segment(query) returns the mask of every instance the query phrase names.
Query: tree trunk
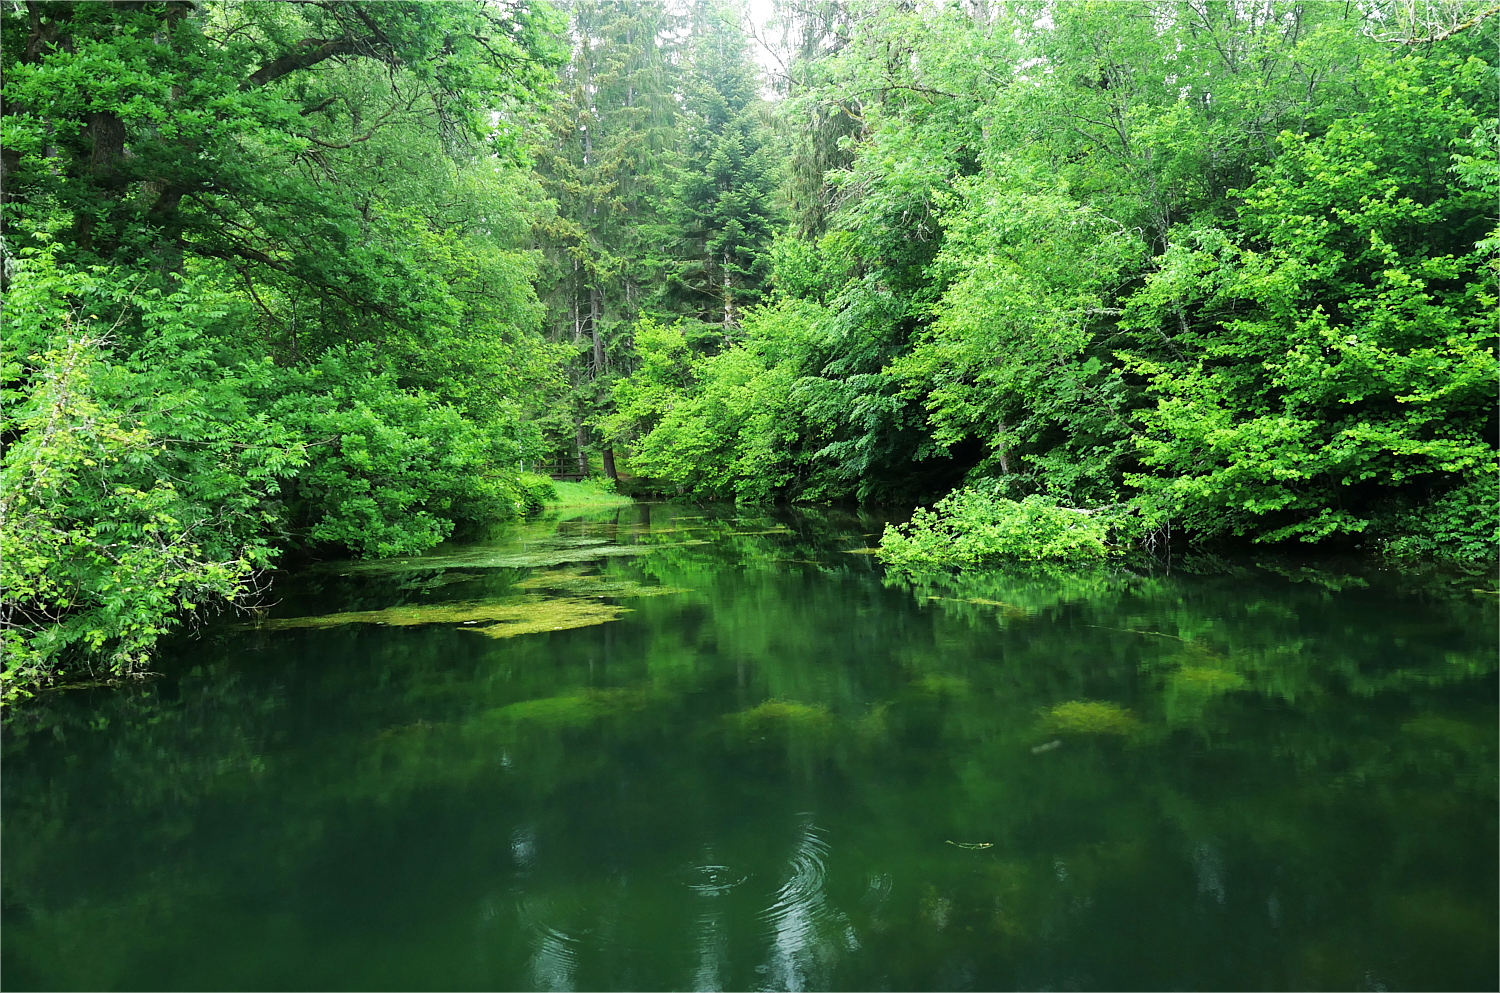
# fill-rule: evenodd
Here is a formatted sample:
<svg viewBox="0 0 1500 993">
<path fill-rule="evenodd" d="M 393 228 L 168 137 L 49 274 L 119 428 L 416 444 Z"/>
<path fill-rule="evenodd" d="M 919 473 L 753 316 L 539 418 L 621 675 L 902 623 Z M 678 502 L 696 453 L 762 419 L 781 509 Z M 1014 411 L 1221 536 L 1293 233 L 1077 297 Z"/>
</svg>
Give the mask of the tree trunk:
<svg viewBox="0 0 1500 993">
<path fill-rule="evenodd" d="M 726 248 L 724 254 L 723 295 L 724 303 L 723 338 L 726 349 L 730 346 L 730 332 L 737 327 L 737 318 L 734 310 L 733 287 L 732 276 L 730 268 L 731 260 L 730 251 Z"/>
<path fill-rule="evenodd" d="M 579 474 L 585 477 L 588 475 L 588 462 L 585 450 L 588 440 L 587 426 L 580 421 L 577 426 L 576 433 L 577 455 L 577 465 Z"/>
<path fill-rule="evenodd" d="M 581 342 L 583 337 L 582 324 L 582 309 L 580 304 L 578 292 L 580 278 L 578 274 L 580 262 L 575 258 L 573 263 L 574 269 L 574 281 L 571 305 L 573 321 L 573 341 L 575 345 Z"/>
<path fill-rule="evenodd" d="M 602 453 L 603 470 L 606 476 L 612 480 L 618 480 L 618 475 L 616 469 L 612 448 L 606 447 Z"/>
<path fill-rule="evenodd" d="M 592 378 L 596 378 L 604 372 L 604 355 L 603 346 L 599 324 L 601 315 L 601 294 L 597 287 L 590 287 L 589 293 L 590 303 L 590 327 L 593 345 L 593 361 L 591 373 Z"/>
</svg>

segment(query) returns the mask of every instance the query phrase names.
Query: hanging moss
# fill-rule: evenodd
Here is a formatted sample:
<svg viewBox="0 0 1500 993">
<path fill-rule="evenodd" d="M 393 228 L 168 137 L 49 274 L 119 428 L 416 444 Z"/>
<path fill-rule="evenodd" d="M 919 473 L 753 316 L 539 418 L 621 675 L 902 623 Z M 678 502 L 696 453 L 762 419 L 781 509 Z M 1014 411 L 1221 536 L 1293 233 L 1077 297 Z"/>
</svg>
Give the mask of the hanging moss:
<svg viewBox="0 0 1500 993">
<path fill-rule="evenodd" d="M 392 626 L 415 626 L 433 624 L 452 624 L 496 638 L 589 626 L 615 620 L 628 612 L 627 608 L 579 598 L 553 598 L 538 596 L 518 596 L 499 599 L 399 606 L 377 611 L 350 612 L 306 617 L 272 619 L 256 625 L 262 629 L 328 628 L 351 624 L 372 624 Z"/>
</svg>

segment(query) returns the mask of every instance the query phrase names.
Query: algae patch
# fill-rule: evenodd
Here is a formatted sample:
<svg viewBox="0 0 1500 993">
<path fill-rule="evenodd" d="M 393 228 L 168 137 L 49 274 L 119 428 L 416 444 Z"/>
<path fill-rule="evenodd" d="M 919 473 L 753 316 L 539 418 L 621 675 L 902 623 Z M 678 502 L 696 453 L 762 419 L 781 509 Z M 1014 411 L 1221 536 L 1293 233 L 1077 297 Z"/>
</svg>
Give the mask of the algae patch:
<svg viewBox="0 0 1500 993">
<path fill-rule="evenodd" d="M 1077 700 L 1056 705 L 1043 717 L 1043 724 L 1049 731 L 1083 734 L 1108 735 L 1130 735 L 1139 728 L 1140 722 L 1130 710 L 1108 702 Z"/>
<path fill-rule="evenodd" d="M 526 700 L 490 710 L 482 715 L 478 724 L 500 728 L 520 726 L 529 726 L 556 729 L 579 729 L 605 718 L 642 710 L 647 704 L 646 692 L 636 689 L 589 689 L 581 693 Z"/>
<path fill-rule="evenodd" d="M 631 580 L 611 578 L 594 574 L 585 574 L 579 569 L 540 572 L 514 584 L 516 588 L 530 590 L 552 590 L 562 592 L 574 597 L 605 597 L 628 598 L 657 596 L 691 592 L 687 589 L 668 586 L 648 586 Z"/>
<path fill-rule="evenodd" d="M 535 549 L 507 550 L 484 547 L 451 553 L 408 558 L 343 563 L 331 568 L 341 575 L 395 575 L 419 570 L 462 569 L 549 568 L 580 562 L 648 554 L 660 546 L 646 545 L 615 545 L 596 539 L 552 540 Z"/>
<path fill-rule="evenodd" d="M 1240 673 L 1224 669 L 1200 667 L 1183 667 L 1173 674 L 1173 681 L 1182 686 L 1201 687 L 1204 692 L 1224 692 L 1243 687 L 1247 682 Z"/>
<path fill-rule="evenodd" d="M 936 696 L 959 696 L 966 695 L 970 689 L 969 681 L 965 678 L 943 674 L 933 673 L 922 676 L 911 684 L 922 692 Z"/>
<path fill-rule="evenodd" d="M 618 619 L 628 609 L 594 600 L 528 595 L 487 600 L 399 606 L 377 611 L 348 612 L 306 617 L 271 619 L 256 625 L 262 629 L 328 628 L 351 624 L 371 624 L 391 626 L 416 626 L 432 624 L 450 624 L 495 638 L 597 625 Z"/>
<path fill-rule="evenodd" d="M 726 726 L 732 733 L 749 738 L 762 738 L 792 734 L 821 736 L 833 729 L 833 717 L 825 706 L 773 698 L 747 710 L 727 715 L 724 719 Z"/>
</svg>

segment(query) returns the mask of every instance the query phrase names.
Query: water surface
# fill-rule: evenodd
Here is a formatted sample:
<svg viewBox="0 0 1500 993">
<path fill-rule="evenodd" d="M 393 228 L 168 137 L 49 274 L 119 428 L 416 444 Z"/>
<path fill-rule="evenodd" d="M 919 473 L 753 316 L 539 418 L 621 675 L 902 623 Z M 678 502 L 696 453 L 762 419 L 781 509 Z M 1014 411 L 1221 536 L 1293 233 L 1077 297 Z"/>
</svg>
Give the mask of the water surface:
<svg viewBox="0 0 1500 993">
<path fill-rule="evenodd" d="M 760 516 L 643 504 L 599 517 L 529 523 L 486 543 L 377 566 L 315 568 L 278 586 L 279 602 L 257 628 L 227 617 L 168 653 L 162 678 L 128 688 L 55 692 L 10 714 L 4 751 L 3 982 L 6 989 L 1493 989 L 1497 986 L 1496 599 L 1482 583 L 1361 566 L 1204 558 L 1093 569 L 1017 569 L 958 579 L 887 576 L 869 551 L 880 522 L 839 513 Z"/>
</svg>

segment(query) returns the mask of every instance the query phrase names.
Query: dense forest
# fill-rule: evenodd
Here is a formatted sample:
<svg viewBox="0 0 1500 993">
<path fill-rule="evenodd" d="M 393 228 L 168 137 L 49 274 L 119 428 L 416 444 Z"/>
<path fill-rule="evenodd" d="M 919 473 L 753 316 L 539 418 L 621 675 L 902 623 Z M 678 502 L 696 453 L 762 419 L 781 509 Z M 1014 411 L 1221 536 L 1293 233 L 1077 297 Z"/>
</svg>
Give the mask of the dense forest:
<svg viewBox="0 0 1500 993">
<path fill-rule="evenodd" d="M 291 557 L 408 555 L 541 507 L 551 482 L 528 467 L 568 465 L 632 492 L 707 500 L 849 502 L 923 511 L 885 534 L 888 561 L 973 565 L 1003 558 L 1091 558 L 1168 539 L 1317 544 L 1487 567 L 1497 544 L 1497 7 L 1464 2 L 786 0 L 763 24 L 735 0 L 364 2 L 6 2 L 0 10 L 3 50 L 4 457 L 0 517 L 6 700 L 67 676 L 140 672 L 161 635 L 213 606 L 253 602 L 271 568 Z"/>
</svg>

